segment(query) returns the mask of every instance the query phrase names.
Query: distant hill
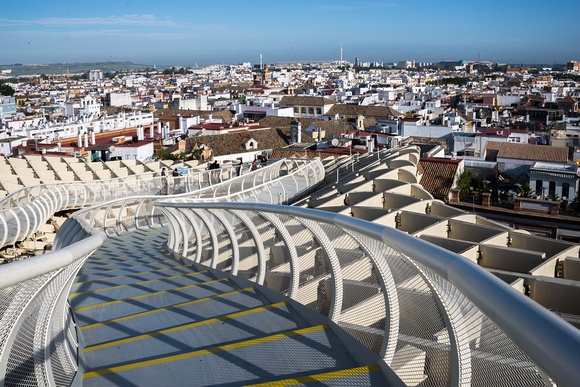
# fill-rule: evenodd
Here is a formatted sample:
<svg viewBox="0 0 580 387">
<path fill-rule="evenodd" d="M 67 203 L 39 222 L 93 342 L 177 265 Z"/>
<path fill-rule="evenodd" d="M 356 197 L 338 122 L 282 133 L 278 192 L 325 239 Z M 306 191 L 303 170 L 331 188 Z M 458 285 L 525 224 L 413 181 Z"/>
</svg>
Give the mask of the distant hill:
<svg viewBox="0 0 580 387">
<path fill-rule="evenodd" d="M 20 64 L 4 65 L 0 65 L 0 70 L 12 70 L 12 73 L 5 75 L 12 76 L 41 75 L 41 74 L 52 75 L 67 74 L 67 67 L 70 74 L 86 73 L 90 70 L 101 70 L 103 73 L 110 72 L 130 70 L 141 70 L 154 67 L 151 65 L 136 64 L 131 62 L 86 62 L 84 63 L 60 63 L 46 64 L 24 65 Z"/>
</svg>

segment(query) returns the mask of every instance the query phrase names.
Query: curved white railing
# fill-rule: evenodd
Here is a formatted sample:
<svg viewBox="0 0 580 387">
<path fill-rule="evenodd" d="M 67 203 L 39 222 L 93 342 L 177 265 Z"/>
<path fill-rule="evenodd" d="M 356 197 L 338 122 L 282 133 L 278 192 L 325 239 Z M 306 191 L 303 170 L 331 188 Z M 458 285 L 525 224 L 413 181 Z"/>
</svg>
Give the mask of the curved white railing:
<svg viewBox="0 0 580 387">
<path fill-rule="evenodd" d="M 175 200 L 193 200 L 199 202 L 209 201 L 248 202 L 258 202 L 274 204 L 282 204 L 295 199 L 303 195 L 321 182 L 324 177 L 324 168 L 319 160 L 313 159 L 284 159 L 267 166 L 230 180 L 194 191 L 181 194 L 163 196 Z M 109 234 L 134 228 L 149 227 L 163 223 L 164 217 L 153 205 L 154 201 L 159 199 L 159 195 L 144 195 L 112 200 L 75 212 L 63 225 L 55 237 L 54 248 L 58 249 L 69 244 L 77 234 L 77 229 L 74 225 L 78 218 L 94 230 L 101 230 Z"/>
<path fill-rule="evenodd" d="M 212 191 L 215 185 L 231 179 L 249 174 L 254 177 L 251 164 L 225 166 L 215 170 L 194 170 L 186 175 L 178 177 L 167 176 L 162 178 L 159 173 L 153 174 L 149 173 L 108 180 L 64 183 L 34 186 L 22 189 L 0 201 L 0 248 L 25 239 L 35 234 L 44 223 L 54 214 L 61 211 L 86 207 L 116 199 L 121 199 L 135 196 L 172 195 L 191 192 L 206 188 L 205 193 Z M 279 161 L 272 163 L 274 172 L 278 170 L 275 165 L 284 161 Z M 264 170 L 271 170 L 269 164 Z"/>
<path fill-rule="evenodd" d="M 426 386 L 552 385 L 573 386 L 580 380 L 580 335 L 579 331 L 470 261 L 456 254 L 392 228 L 337 214 L 301 208 L 248 203 L 190 203 L 171 201 L 160 201 L 155 203 L 168 220 L 170 232 L 168 247 L 175 255 L 252 280 L 271 289 L 276 290 L 326 316 L 376 352 L 406 384 Z"/>
<path fill-rule="evenodd" d="M 160 197 L 153 195 L 110 200 L 78 211 L 63 224 L 56 236 L 54 244 L 56 250 L 47 254 L 0 266 L 0 379 L 7 385 L 69 385 L 77 383 L 78 356 L 77 352 L 78 344 L 77 333 L 67 300 L 68 292 L 73 279 L 87 256 L 101 245 L 109 234 L 129 228 L 151 226 L 167 222 L 160 211 L 154 207 L 153 202 Z M 195 192 L 196 200 L 225 200 L 235 197 L 241 200 L 265 200 L 269 198 L 272 203 L 293 200 L 320 182 L 324 177 L 324 169 L 319 160 L 288 159 L 279 161 L 241 176 Z M 185 193 L 163 197 L 177 200 L 193 193 Z M 274 195 L 268 185 L 274 186 L 285 194 Z M 172 193 L 180 189 L 179 182 L 174 181 Z M 215 197 L 228 191 L 231 196 Z M 243 194 L 234 193 L 243 188 Z"/>
</svg>

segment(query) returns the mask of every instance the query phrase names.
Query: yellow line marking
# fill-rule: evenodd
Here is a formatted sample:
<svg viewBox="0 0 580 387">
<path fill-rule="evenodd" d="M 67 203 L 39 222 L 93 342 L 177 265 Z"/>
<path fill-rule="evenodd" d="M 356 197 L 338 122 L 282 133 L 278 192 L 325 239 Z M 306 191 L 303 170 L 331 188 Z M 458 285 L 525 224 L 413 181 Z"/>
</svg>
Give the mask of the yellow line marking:
<svg viewBox="0 0 580 387">
<path fill-rule="evenodd" d="M 187 324 L 175 327 L 153 332 L 114 341 L 108 342 L 101 344 L 87 347 L 83 349 L 83 352 L 87 352 L 110 347 L 141 340 L 180 331 L 227 320 L 252 314 L 275 308 L 278 308 L 288 304 L 288 302 L 282 302 L 278 303 L 255 308 L 230 314 L 201 321 Z"/>
<path fill-rule="evenodd" d="M 81 282 L 73 283 L 71 286 L 79 285 L 82 284 L 98 282 L 110 280 L 119 278 L 137 276 L 150 273 L 158 272 L 175 269 L 189 267 L 194 265 L 179 265 L 181 266 L 177 266 L 165 268 L 142 272 L 124 275 L 122 275 L 93 280 Z M 199 272 L 199 273 L 208 272 L 206 271 L 208 270 L 204 271 Z"/>
<path fill-rule="evenodd" d="M 87 306 L 74 309 L 75 312 L 86 310 L 99 307 L 106 306 L 128 301 L 135 300 L 157 295 L 188 289 L 194 287 L 201 286 L 226 280 L 230 278 L 222 278 L 220 279 L 214 280 L 196 284 L 189 285 L 185 286 L 152 293 L 145 294 L 133 297 L 131 297 L 119 300 L 112 301 L 104 303 Z"/>
<path fill-rule="evenodd" d="M 318 382 L 333 379 L 379 371 L 381 366 L 377 365 L 372 365 L 370 366 L 366 366 L 343 370 L 295 378 L 258 384 L 247 385 L 244 387 L 279 387 L 310 383 L 311 382 Z"/>
<path fill-rule="evenodd" d="M 134 314 L 93 324 L 87 325 L 80 327 L 80 330 L 83 330 L 106 325 L 113 323 L 124 321 L 130 319 L 144 316 L 152 314 L 195 304 L 219 298 L 225 297 L 239 293 L 248 291 L 256 289 L 255 287 L 250 287 L 238 290 L 220 294 L 208 297 L 186 302 L 181 303 L 148 311 Z"/>
<path fill-rule="evenodd" d="M 87 274 L 77 275 L 76 278 L 89 276 L 94 275 L 107 273 L 121 270 L 128 269 L 145 266 L 166 262 L 179 260 L 178 258 L 176 259 L 170 259 L 153 262 L 148 263 L 139 265 L 129 266 L 120 268 L 97 272 Z M 166 255 L 170 255 L 168 254 L 163 254 Z"/>
<path fill-rule="evenodd" d="M 191 352 L 144 361 L 134 363 L 120 366 L 102 369 L 84 373 L 83 379 L 107 374 L 120 372 L 128 370 L 136 369 L 148 366 L 161 364 L 174 361 L 182 360 L 214 353 L 265 343 L 318 331 L 329 328 L 328 324 L 283 333 L 241 342 L 203 350 L 199 350 Z"/>
<path fill-rule="evenodd" d="M 155 258 L 161 256 L 166 256 L 171 254 L 169 253 L 163 253 L 165 254 L 160 254 L 142 257 L 129 260 L 122 260 L 119 262 L 115 262 L 107 264 L 100 265 L 96 265 L 91 267 L 82 268 L 79 272 L 92 269 L 96 269 L 109 266 L 118 264 L 126 262 L 132 262 L 150 258 Z M 130 256 L 132 255 L 127 255 L 123 256 L 119 256 L 122 258 L 123 257 Z M 91 261 L 87 261 L 86 263 L 92 263 Z"/>
<path fill-rule="evenodd" d="M 199 274 L 202 272 L 193 272 L 166 277 L 148 280 L 137 282 L 126 284 L 119 285 L 91 290 L 75 293 L 69 294 L 69 297 L 86 294 L 93 293 L 125 287 L 140 285 L 160 281 L 173 279 L 177 278 L 190 276 Z"/>
</svg>

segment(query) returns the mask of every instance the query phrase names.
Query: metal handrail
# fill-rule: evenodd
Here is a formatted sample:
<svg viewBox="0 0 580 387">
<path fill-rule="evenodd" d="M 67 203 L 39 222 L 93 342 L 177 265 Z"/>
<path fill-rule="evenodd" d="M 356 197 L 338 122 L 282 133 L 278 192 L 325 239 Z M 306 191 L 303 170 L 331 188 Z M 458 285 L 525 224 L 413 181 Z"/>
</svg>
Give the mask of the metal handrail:
<svg viewBox="0 0 580 387">
<path fill-rule="evenodd" d="M 0 247 L 6 246 L 25 239 L 35 234 L 42 225 L 55 213 L 60 211 L 85 207 L 108 201 L 117 197 L 123 199 L 134 192 L 138 195 L 149 194 L 171 194 L 180 191 L 186 192 L 212 186 L 227 180 L 253 173 L 251 164 L 225 166 L 219 170 L 208 170 L 193 172 L 184 177 L 160 176 L 143 179 L 137 179 L 130 181 L 126 178 L 86 182 L 74 182 L 57 184 L 45 189 L 38 195 L 23 204 L 5 209 L 0 209 Z M 265 167 L 274 166 L 284 161 L 276 161 Z"/>
<path fill-rule="evenodd" d="M 16 354 L 16 361 L 20 367 L 33 367 L 40 384 L 55 385 L 55 377 L 51 371 L 51 360 L 73 372 L 61 376 L 67 384 L 74 383 L 75 372 L 82 364 L 78 364 L 78 345 L 72 335 L 66 333 L 66 322 L 72 321 L 71 312 L 67 305 L 67 291 L 84 259 L 102 244 L 108 234 L 124 229 L 123 222 L 132 217 L 136 219 L 141 213 L 147 218 L 156 218 L 157 223 L 161 222 L 160 215 L 142 203 L 147 200 L 151 205 L 160 196 L 137 196 L 113 200 L 78 211 L 63 224 L 56 235 L 54 244 L 57 250 L 47 254 L 0 266 L 0 375 L 6 375 L 12 355 Z M 303 174 L 311 186 L 323 180 L 324 170 L 319 160 L 281 160 L 231 180 L 213 185 L 212 190 L 221 192 L 242 181 L 249 179 L 247 185 L 239 185 L 249 194 L 269 184 L 276 184 L 278 179 L 295 180 Z M 40 217 L 51 213 L 63 198 L 55 193 L 46 204 L 34 203 Z M 105 209 L 104 219 L 118 210 L 114 221 L 122 227 L 109 227 L 104 220 L 99 229 L 94 221 L 97 213 Z M 42 358 L 40 363 L 22 365 L 18 363 L 19 359 L 33 356 Z M 52 346 L 58 347 L 67 356 L 51 359 Z M 132 201 L 139 201 L 138 205 L 132 208 L 134 214 L 125 213 Z M 16 340 L 22 333 L 28 340 Z M 163 197 L 170 198 L 182 197 L 186 194 Z M 28 218 L 28 226 L 37 220 Z M 30 334 L 34 336 L 33 343 L 28 341 Z M 279 176 L 284 169 L 287 175 Z"/>
<path fill-rule="evenodd" d="M 238 212 L 291 217 L 300 221 L 335 226 L 346 235 L 359 235 L 372 239 L 372 243 L 366 245 L 359 240 L 371 256 L 376 242 L 407 257 L 425 278 L 430 279 L 433 293 L 438 297 L 448 323 L 450 345 L 455 348 L 453 364 L 464 371 L 453 370 L 452 384 L 469 384 L 472 377 L 471 359 L 476 351 L 471 348 L 462 321 L 466 316 L 453 314 L 467 302 L 473 305 L 499 328 L 537 367 L 537 371 L 546 385 L 550 383 L 543 373 L 561 386 L 575 385 L 580 379 L 580 350 L 580 332 L 576 329 L 480 267 L 461 256 L 395 229 L 348 216 L 303 208 L 253 203 L 192 203 L 165 201 L 156 201 L 155 206 L 168 214 L 170 232 L 174 241 L 170 246 L 176 254 L 187 257 L 188 251 L 180 251 L 180 240 L 192 237 L 177 221 L 176 215 L 187 225 L 189 211 L 211 214 L 218 210 L 235 217 Z M 331 277 L 334 285 L 328 317 L 339 322 L 344 289 L 341 280 L 341 271 L 335 257 L 333 262 L 332 246 L 324 248 L 331 270 Z M 389 265 L 384 256 L 378 256 L 375 265 L 375 274 L 381 276 L 382 290 L 387 294 L 390 290 L 383 284 L 389 281 L 387 274 Z M 449 295 L 456 291 L 461 293 L 455 306 Z M 388 337 L 384 337 L 383 354 L 387 358 Z M 319 228 L 316 237 L 323 241 L 324 232 Z M 389 315 L 384 336 L 388 336 Z M 311 224 L 309 230 L 316 230 Z M 238 217 L 243 224 L 243 217 Z"/>
<path fill-rule="evenodd" d="M 174 195 L 167 195 L 162 197 L 175 200 L 216 201 L 246 201 L 259 200 L 256 193 L 267 189 L 266 187 L 273 185 L 284 187 L 284 181 L 294 181 L 300 176 L 312 176 L 302 188 L 289 193 L 285 191 L 283 197 L 270 194 L 267 198 L 270 204 L 279 204 L 296 199 L 318 184 L 324 177 L 324 168 L 318 159 L 289 159 L 276 162 L 234 179 L 228 180 L 218 184 L 192 192 Z M 159 199 L 160 195 L 143 195 L 110 200 L 100 204 L 76 211 L 67 221 L 68 223 L 81 219 L 88 224 L 88 227 L 98 231 L 102 230 L 109 235 L 127 228 L 122 225 L 129 217 L 122 217 L 122 210 L 127 208 L 127 203 L 133 203 L 135 210 L 132 217 L 135 225 L 138 225 L 138 220 L 144 218 L 152 218 L 154 213 L 143 213 L 148 205 Z M 243 189 L 226 195 L 216 196 L 211 192 L 226 191 L 229 185 L 240 184 Z M 70 233 L 63 225 L 62 232 L 60 229 L 55 238 L 55 248 L 63 247 L 64 232 Z M 279 177 L 282 166 L 286 168 L 289 173 Z M 106 225 L 109 218 L 113 218 L 114 226 Z M 102 217 L 97 218 L 96 214 L 103 210 Z M 246 186 L 242 185 L 245 179 L 250 179 Z M 96 222 L 100 222 L 100 227 L 96 227 Z M 154 225 L 148 222 L 147 226 Z M 116 208 L 119 213 L 114 213 Z M 205 193 L 206 197 L 202 197 Z M 260 199 L 264 199 L 263 195 Z"/>
</svg>

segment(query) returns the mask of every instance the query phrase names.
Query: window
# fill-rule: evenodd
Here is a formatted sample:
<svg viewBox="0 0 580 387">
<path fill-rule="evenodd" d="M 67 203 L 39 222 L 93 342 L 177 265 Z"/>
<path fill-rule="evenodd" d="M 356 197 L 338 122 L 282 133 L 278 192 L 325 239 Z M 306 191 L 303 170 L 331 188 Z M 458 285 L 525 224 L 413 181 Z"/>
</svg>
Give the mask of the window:
<svg viewBox="0 0 580 387">
<path fill-rule="evenodd" d="M 321 115 L 322 114 L 321 109 L 322 108 L 316 108 L 316 113 L 317 115 Z"/>
<path fill-rule="evenodd" d="M 295 114 L 299 114 L 299 108 L 298 107 L 294 107 L 294 112 Z"/>
<path fill-rule="evenodd" d="M 549 184 L 549 193 L 547 193 L 551 196 L 554 196 L 556 193 L 556 182 L 552 181 L 550 181 Z"/>
<path fill-rule="evenodd" d="M 542 180 L 536 180 L 536 193 L 537 195 L 541 195 L 542 194 L 542 190 L 543 182 Z"/>
<path fill-rule="evenodd" d="M 562 198 L 570 199 L 569 198 L 569 190 L 570 186 L 569 183 L 563 183 L 562 186 Z"/>
<path fill-rule="evenodd" d="M 314 109 L 313 107 L 309 107 L 308 110 L 308 114 L 309 114 L 313 115 L 314 113 Z"/>
<path fill-rule="evenodd" d="M 306 114 L 306 108 L 304 107 L 301 108 L 301 113 L 304 114 Z"/>
</svg>

